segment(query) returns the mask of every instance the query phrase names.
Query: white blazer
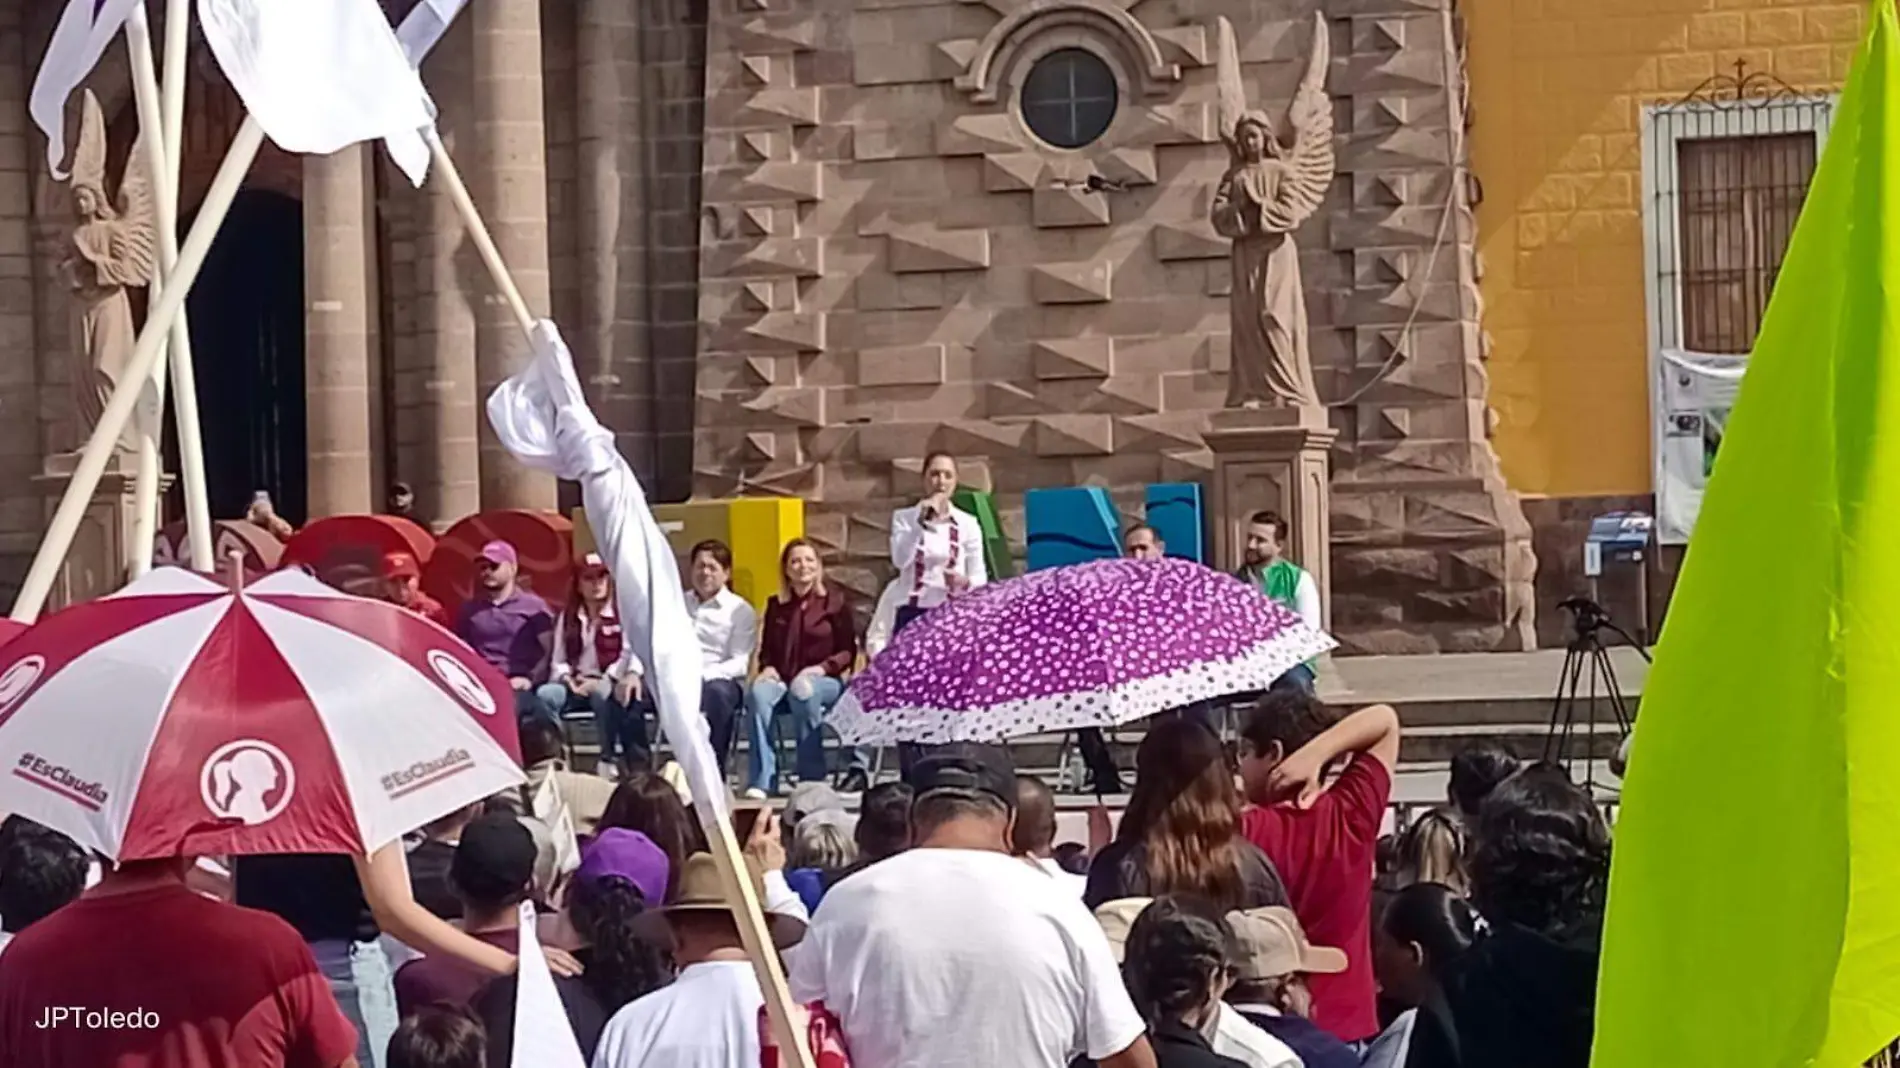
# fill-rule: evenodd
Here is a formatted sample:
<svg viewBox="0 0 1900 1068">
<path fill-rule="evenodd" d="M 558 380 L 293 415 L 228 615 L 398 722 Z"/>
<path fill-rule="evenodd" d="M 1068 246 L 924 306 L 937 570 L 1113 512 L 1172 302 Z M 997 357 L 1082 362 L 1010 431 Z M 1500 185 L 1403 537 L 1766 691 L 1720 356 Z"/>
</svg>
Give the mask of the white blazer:
<svg viewBox="0 0 1900 1068">
<path fill-rule="evenodd" d="M 952 506 L 950 519 L 926 524 L 920 520 L 918 505 L 894 511 L 891 526 L 891 561 L 898 570 L 897 584 L 905 593 L 905 603 L 931 609 L 941 604 L 949 595 L 945 574 L 954 572 L 963 576 L 972 589 L 988 582 L 981 525 L 973 515 Z"/>
</svg>

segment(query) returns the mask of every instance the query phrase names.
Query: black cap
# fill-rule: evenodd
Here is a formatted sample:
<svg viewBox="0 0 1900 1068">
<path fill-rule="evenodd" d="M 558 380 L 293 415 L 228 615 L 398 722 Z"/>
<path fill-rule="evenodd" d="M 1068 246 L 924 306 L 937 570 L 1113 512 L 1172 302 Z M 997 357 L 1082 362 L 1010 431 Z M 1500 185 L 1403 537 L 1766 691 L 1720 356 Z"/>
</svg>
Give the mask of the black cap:
<svg viewBox="0 0 1900 1068">
<path fill-rule="evenodd" d="M 503 812 L 476 818 L 462 832 L 450 868 L 450 880 L 463 898 L 478 904 L 502 904 L 524 897 L 533 879 L 537 849 L 532 833 L 514 816 Z"/>
<path fill-rule="evenodd" d="M 1012 810 L 1015 806 L 1017 788 L 1013 761 L 1007 748 L 1001 745 L 961 742 L 930 748 L 911 770 L 910 781 L 919 797 L 934 790 L 952 789 L 987 793 L 1001 800 Z"/>
</svg>

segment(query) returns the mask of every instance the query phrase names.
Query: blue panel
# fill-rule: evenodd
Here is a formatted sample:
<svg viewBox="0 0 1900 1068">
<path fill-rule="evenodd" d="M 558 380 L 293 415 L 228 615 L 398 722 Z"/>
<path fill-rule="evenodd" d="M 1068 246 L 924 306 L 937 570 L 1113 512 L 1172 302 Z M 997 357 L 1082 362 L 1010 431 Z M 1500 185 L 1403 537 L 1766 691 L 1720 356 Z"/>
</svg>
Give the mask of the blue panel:
<svg viewBox="0 0 1900 1068">
<path fill-rule="evenodd" d="M 1106 491 L 1099 487 L 1031 489 L 1025 495 L 1028 570 L 1035 570 L 1118 556 L 1120 552 L 1120 532 L 1118 518 Z"/>
<path fill-rule="evenodd" d="M 1150 484 L 1146 490 L 1145 523 L 1154 528 L 1165 544 L 1167 555 L 1208 565 L 1203 504 L 1203 488 L 1198 482 Z"/>
</svg>

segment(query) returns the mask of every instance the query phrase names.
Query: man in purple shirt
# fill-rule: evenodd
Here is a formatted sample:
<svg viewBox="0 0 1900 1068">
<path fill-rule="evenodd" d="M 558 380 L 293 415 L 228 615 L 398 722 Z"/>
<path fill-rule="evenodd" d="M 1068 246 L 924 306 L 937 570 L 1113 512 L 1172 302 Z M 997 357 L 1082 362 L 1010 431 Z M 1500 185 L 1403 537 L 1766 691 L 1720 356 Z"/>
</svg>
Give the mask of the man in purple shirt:
<svg viewBox="0 0 1900 1068">
<path fill-rule="evenodd" d="M 454 630 L 476 653 L 508 676 L 517 696 L 517 713 L 524 717 L 541 711 L 533 689 L 547 677 L 553 615 L 547 603 L 538 595 L 518 588 L 518 555 L 512 544 L 497 539 L 484 545 L 476 561 L 477 590 L 459 609 Z"/>
</svg>

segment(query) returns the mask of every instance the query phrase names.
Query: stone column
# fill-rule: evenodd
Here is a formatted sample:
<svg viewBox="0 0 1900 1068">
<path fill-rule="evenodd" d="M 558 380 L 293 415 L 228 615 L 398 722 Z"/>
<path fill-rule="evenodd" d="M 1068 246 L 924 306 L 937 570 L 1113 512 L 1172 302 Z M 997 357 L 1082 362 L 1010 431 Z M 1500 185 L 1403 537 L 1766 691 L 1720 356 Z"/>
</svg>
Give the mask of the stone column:
<svg viewBox="0 0 1900 1068">
<path fill-rule="evenodd" d="M 547 192 L 539 0 L 483 0 L 466 13 L 474 34 L 472 149 L 463 160 L 473 195 L 533 314 L 546 315 L 549 307 Z M 483 416 L 478 427 L 482 508 L 555 508 L 555 480 L 519 465 L 499 442 Z M 526 341 L 507 305 L 484 276 L 476 316 L 476 365 L 479 403 L 520 364 L 527 351 Z"/>
<path fill-rule="evenodd" d="M 619 449 L 649 486 L 653 476 L 652 362 L 648 338 L 646 223 L 651 208 L 646 187 L 646 113 L 642 105 L 641 29 L 638 8 L 621 0 L 580 0 L 578 7 L 577 131 L 578 141 L 580 319 L 571 342 L 592 403 L 604 424 L 615 430 Z"/>
<path fill-rule="evenodd" d="M 1291 409 L 1229 410 L 1215 414 L 1204 437 L 1215 461 L 1214 496 L 1216 567 L 1226 570 L 1240 565 L 1250 515 L 1270 509 L 1285 518 L 1290 528 L 1284 555 L 1313 575 L 1322 603 L 1322 620 L 1331 627 L 1330 448 L 1338 437 L 1323 408 Z"/>
<path fill-rule="evenodd" d="M 369 235 L 373 192 L 364 145 L 356 145 L 330 156 L 306 156 L 303 163 L 306 318 L 306 386 L 308 458 L 308 510 L 310 517 L 373 512 L 378 506 L 372 460 L 371 348 L 376 302 L 371 284 Z"/>
</svg>

